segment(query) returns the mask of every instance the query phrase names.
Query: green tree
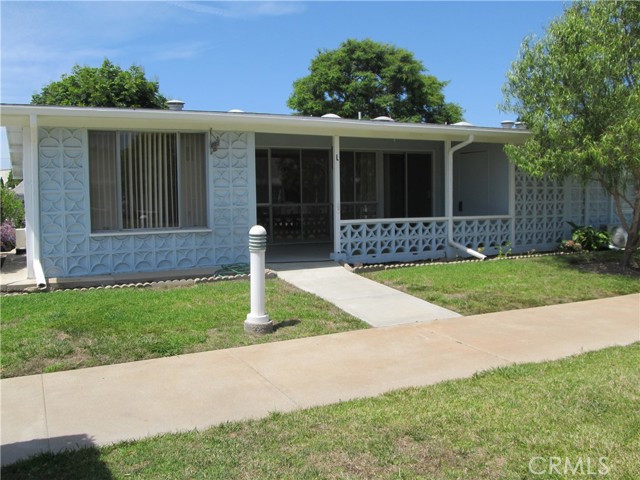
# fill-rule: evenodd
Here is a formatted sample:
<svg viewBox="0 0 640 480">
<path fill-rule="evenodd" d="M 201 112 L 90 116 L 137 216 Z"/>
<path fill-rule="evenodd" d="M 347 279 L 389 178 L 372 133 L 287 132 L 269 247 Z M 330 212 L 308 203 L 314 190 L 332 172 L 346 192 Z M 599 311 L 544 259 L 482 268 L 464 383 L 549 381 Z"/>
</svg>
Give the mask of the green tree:
<svg viewBox="0 0 640 480">
<path fill-rule="evenodd" d="M 559 180 L 573 175 L 585 182 L 595 180 L 614 198 L 616 211 L 628 233 L 628 238 L 622 262 L 627 267 L 640 243 L 640 84 L 640 2 L 626 1 L 581 1 L 568 5 L 562 17 L 551 23 L 542 39 L 529 37 L 524 40 L 518 58 L 512 65 L 503 88 L 505 99 L 501 109 L 516 113 L 534 134 L 522 146 L 506 146 L 508 156 L 526 172 L 539 177 L 546 175 Z M 626 207 L 634 213 L 626 220 L 622 210 Z"/>
<path fill-rule="evenodd" d="M 380 116 L 388 116 L 398 121 L 438 123 L 455 123 L 462 119 L 462 109 L 458 105 L 446 102 L 442 91 L 448 82 L 440 81 L 435 76 L 425 74 L 426 70 L 422 62 L 416 60 L 411 52 L 386 44 L 378 43 L 368 39 L 361 41 L 350 39 L 341 44 L 337 50 L 321 50 L 311 63 L 309 75 L 294 81 L 293 92 L 287 103 L 290 108 L 303 115 L 320 116 L 327 113 L 333 113 L 346 118 L 357 118 L 360 112 L 364 118 L 371 119 Z"/>
<path fill-rule="evenodd" d="M 123 70 L 118 66 L 105 59 L 102 65 L 96 68 L 92 67 L 75 65 L 70 75 L 63 74 L 60 80 L 52 82 L 42 88 L 41 92 L 33 95 L 30 104 L 43 105 L 60 105 L 133 108 L 150 108 L 161 109 L 166 108 L 166 98 L 159 91 L 159 85 L 157 81 L 150 81 L 146 79 L 143 68 L 133 64 L 128 70 Z"/>
</svg>

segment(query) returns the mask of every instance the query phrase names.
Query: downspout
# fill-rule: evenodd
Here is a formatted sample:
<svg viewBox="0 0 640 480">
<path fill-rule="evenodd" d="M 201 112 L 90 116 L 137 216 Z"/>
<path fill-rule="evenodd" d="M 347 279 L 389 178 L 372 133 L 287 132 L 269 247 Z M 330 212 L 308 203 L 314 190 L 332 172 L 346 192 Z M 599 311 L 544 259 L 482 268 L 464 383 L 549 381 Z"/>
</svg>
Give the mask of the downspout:
<svg viewBox="0 0 640 480">
<path fill-rule="evenodd" d="M 486 256 L 453 240 L 453 207 L 452 203 L 453 183 L 453 154 L 457 151 L 473 143 L 475 139 L 474 135 L 469 135 L 468 139 L 463 142 L 448 149 L 445 170 L 448 194 L 446 201 L 446 215 L 448 219 L 448 244 L 453 247 L 467 254 L 482 260 L 486 259 Z M 446 145 L 450 145 L 449 141 Z"/>
<path fill-rule="evenodd" d="M 42 290 L 47 289 L 47 283 L 42 266 L 41 261 L 40 228 L 40 213 L 39 190 L 39 163 L 38 140 L 38 131 L 37 116 L 33 113 L 30 117 L 30 149 L 31 163 L 30 167 L 31 179 L 31 187 L 30 192 L 32 204 L 32 210 L 33 214 L 31 219 L 33 240 L 32 259 L 33 270 L 37 287 Z"/>
</svg>

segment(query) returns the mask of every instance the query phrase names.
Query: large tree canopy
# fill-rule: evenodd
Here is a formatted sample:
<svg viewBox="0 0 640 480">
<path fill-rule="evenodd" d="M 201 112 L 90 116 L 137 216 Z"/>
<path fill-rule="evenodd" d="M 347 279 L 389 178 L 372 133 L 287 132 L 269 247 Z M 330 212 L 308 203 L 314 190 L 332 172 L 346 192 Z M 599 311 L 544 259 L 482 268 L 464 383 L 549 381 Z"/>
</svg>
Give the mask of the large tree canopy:
<svg viewBox="0 0 640 480">
<path fill-rule="evenodd" d="M 519 56 L 512 66 L 503 89 L 505 98 L 502 110 L 515 112 L 533 133 L 523 146 L 507 146 L 507 154 L 525 171 L 537 176 L 548 175 L 559 180 L 573 175 L 585 181 L 596 180 L 614 197 L 617 212 L 629 234 L 623 263 L 628 264 L 634 251 L 640 244 L 640 73 L 640 1 L 593 1 L 580 1 L 569 5 L 562 17 L 552 22 L 543 38 L 528 38 L 523 42 Z M 623 207 L 632 209 L 633 214 L 630 220 L 624 218 Z"/>
<path fill-rule="evenodd" d="M 359 113 L 365 118 L 371 119 L 380 116 L 388 116 L 398 121 L 438 123 L 454 123 L 462 120 L 462 110 L 457 104 L 446 103 L 442 90 L 448 83 L 424 73 L 426 69 L 410 52 L 391 45 L 378 43 L 367 39 L 362 41 L 350 39 L 342 43 L 338 49 L 319 51 L 317 56 L 311 62 L 309 75 L 294 81 L 293 92 L 288 101 L 288 106 L 300 114 L 315 116 L 332 113 L 348 118 L 357 118 Z"/>
<path fill-rule="evenodd" d="M 44 87 L 41 92 L 32 96 L 31 104 L 44 105 L 60 105 L 132 108 L 154 108 L 159 109 L 166 108 L 166 98 L 159 93 L 159 85 L 157 81 L 147 81 L 144 71 L 140 66 L 133 65 L 127 70 L 123 70 L 106 59 L 101 66 L 97 68 L 75 65 L 70 75 L 63 74 L 59 81 L 52 82 Z"/>
</svg>

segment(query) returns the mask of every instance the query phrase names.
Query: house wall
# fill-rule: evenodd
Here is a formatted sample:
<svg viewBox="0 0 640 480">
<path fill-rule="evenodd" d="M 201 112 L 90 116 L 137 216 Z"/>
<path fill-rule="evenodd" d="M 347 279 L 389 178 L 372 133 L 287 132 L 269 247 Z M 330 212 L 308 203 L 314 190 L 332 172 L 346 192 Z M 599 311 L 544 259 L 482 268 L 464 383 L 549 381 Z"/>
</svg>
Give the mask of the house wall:
<svg viewBox="0 0 640 480">
<path fill-rule="evenodd" d="M 86 129 L 43 128 L 39 128 L 39 193 L 41 233 L 41 259 L 46 277 L 59 277 L 152 271 L 214 266 L 248 261 L 248 230 L 255 222 L 255 150 L 254 137 L 252 133 L 214 132 L 221 142 L 217 150 L 207 158 L 207 178 L 209 210 L 209 226 L 203 229 L 105 233 L 92 234 L 90 220 L 88 154 L 88 133 Z"/>
<path fill-rule="evenodd" d="M 453 216 L 505 215 L 509 214 L 509 163 L 501 144 L 489 144 L 475 143 L 454 154 L 453 167 Z"/>
<path fill-rule="evenodd" d="M 510 173 L 502 186 L 514 201 L 507 214 L 454 217 L 451 226 L 452 238 L 455 242 L 490 255 L 507 252 L 551 251 L 556 249 L 562 239 L 570 238 L 571 230 L 570 222 L 580 225 L 591 225 L 597 228 L 619 222 L 613 210 L 610 198 L 596 182 L 584 185 L 574 179 L 560 183 L 547 179 L 534 179 L 511 165 L 507 165 Z M 341 222 L 340 231 L 341 258 L 351 263 L 369 263 L 424 260 L 460 256 L 465 254 L 448 246 L 448 218 L 412 219 L 406 222 L 379 220 L 353 220 Z M 506 185 L 513 185 L 513 192 L 506 189 Z"/>
<path fill-rule="evenodd" d="M 516 252 L 536 250 L 540 251 L 556 249 L 561 240 L 570 238 L 572 228 L 569 222 L 579 225 L 589 225 L 596 228 L 605 227 L 617 222 L 613 211 L 610 197 L 595 181 L 585 185 L 575 179 L 568 179 L 562 183 L 546 179 L 535 179 L 516 168 L 515 227 L 513 247 Z"/>
</svg>

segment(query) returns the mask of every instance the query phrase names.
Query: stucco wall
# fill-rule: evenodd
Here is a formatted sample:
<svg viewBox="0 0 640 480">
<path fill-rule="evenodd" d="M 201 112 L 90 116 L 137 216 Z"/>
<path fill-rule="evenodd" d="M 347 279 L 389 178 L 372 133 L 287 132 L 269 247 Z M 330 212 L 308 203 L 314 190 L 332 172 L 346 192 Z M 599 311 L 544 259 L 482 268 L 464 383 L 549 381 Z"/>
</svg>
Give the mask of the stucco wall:
<svg viewBox="0 0 640 480">
<path fill-rule="evenodd" d="M 218 149 L 207 158 L 207 177 L 209 228 L 182 231 L 178 230 L 153 232 L 120 232 L 112 234 L 91 234 L 90 215 L 87 129 L 39 128 L 39 189 L 41 236 L 41 258 L 46 277 L 58 277 L 153 271 L 212 266 L 248 261 L 248 230 L 255 222 L 255 150 L 253 133 L 220 132 L 213 134 L 221 140 Z"/>
</svg>

